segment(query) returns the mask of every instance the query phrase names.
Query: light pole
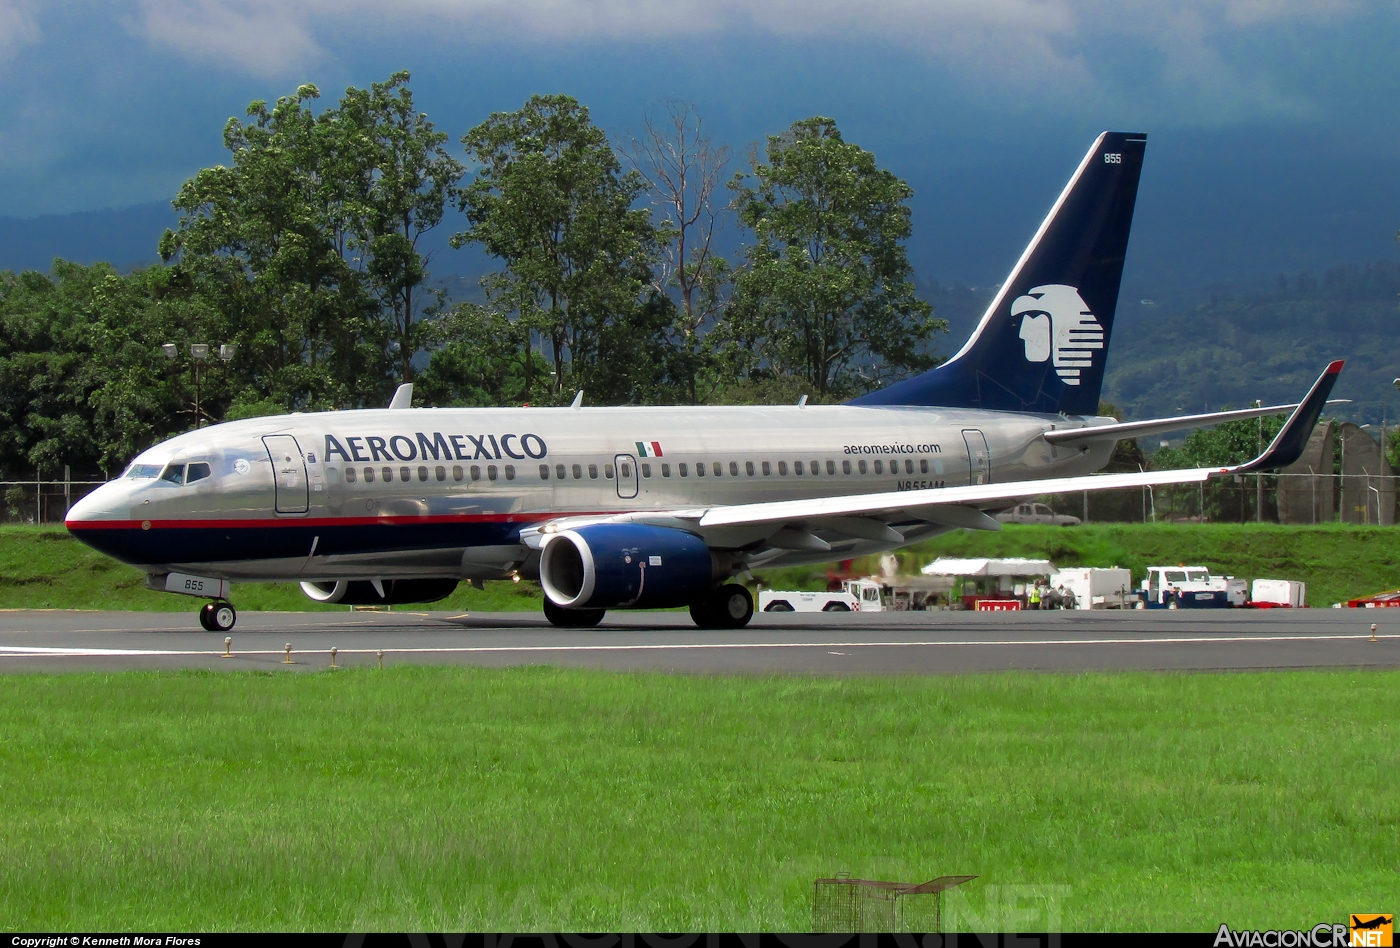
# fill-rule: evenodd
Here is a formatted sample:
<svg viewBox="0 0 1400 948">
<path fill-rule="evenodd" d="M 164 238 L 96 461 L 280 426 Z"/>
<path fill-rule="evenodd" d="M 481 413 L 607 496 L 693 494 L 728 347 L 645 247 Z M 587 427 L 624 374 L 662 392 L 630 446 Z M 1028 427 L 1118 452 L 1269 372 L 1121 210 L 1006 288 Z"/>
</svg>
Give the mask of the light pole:
<svg viewBox="0 0 1400 948">
<path fill-rule="evenodd" d="M 197 429 L 201 426 L 203 417 L 201 404 L 202 376 L 208 361 L 211 348 L 209 344 L 191 343 L 189 349 L 191 368 L 195 386 L 194 415 Z M 226 366 L 236 353 L 237 344 L 220 344 L 217 355 L 219 359 Z M 173 343 L 165 343 L 160 348 L 167 359 L 174 360 L 179 356 L 179 347 Z"/>
</svg>

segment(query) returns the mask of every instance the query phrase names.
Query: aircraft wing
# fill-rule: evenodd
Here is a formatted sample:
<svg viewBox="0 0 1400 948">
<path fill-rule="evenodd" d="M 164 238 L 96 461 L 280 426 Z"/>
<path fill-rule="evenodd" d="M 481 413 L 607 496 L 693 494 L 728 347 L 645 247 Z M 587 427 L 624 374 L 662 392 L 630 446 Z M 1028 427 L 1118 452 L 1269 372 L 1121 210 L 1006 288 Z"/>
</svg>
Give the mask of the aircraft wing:
<svg viewBox="0 0 1400 948">
<path fill-rule="evenodd" d="M 1289 413 L 1297 408 L 1297 403 L 1146 420 L 1054 430 L 1044 433 L 1045 440 L 1054 445 L 1084 444 L 1144 436 L 1214 425 L 1230 421 Z M 1350 399 L 1328 399 L 1327 404 L 1348 403 Z"/>
<path fill-rule="evenodd" d="M 981 509 L 1005 506 L 1004 502 L 1048 494 L 1195 483 L 1212 478 L 1284 467 L 1300 457 L 1344 363 L 1331 362 L 1290 416 L 1277 436 L 1259 456 L 1244 464 L 1228 467 L 1077 476 L 999 483 L 661 511 L 641 511 L 609 516 L 566 519 L 521 533 L 526 546 L 538 547 L 548 532 L 597 521 L 629 521 L 676 527 L 697 532 L 715 547 L 761 546 L 824 553 L 832 549 L 834 536 L 899 546 L 924 525 L 994 530 L 1001 526 Z"/>
</svg>

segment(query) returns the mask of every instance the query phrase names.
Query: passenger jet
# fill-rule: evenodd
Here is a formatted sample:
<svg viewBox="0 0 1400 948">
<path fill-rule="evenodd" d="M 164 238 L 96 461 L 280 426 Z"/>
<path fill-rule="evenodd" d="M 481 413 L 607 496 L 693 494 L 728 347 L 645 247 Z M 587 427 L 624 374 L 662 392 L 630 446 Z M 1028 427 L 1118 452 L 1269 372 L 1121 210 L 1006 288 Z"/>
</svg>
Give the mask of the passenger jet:
<svg viewBox="0 0 1400 948">
<path fill-rule="evenodd" d="M 80 500 L 66 518 L 69 531 L 88 545 L 147 572 L 149 588 L 206 598 L 199 620 L 210 631 L 227 631 L 237 619 L 228 595 L 231 581 L 295 581 L 315 601 L 352 605 L 432 602 L 445 598 L 461 582 L 525 578 L 543 585 L 545 616 L 557 627 L 589 627 L 609 610 L 686 606 L 701 628 L 741 628 L 752 618 L 753 598 L 738 578 L 758 567 L 819 563 L 891 550 L 955 529 L 998 530 L 993 514 L 1027 497 L 1064 492 L 1191 483 L 1286 465 L 1299 457 L 1343 364 L 1331 363 L 1300 404 L 1123 423 L 1097 414 L 1146 140 L 1143 134 L 1103 133 L 1085 155 L 968 340 L 952 358 L 928 371 L 840 405 L 725 407 L 589 407 L 581 399 L 563 408 L 412 408 L 410 384 L 401 387 L 388 408 L 293 414 L 228 422 L 176 436 L 140 454 L 123 474 Z M 1283 430 L 1257 459 L 1231 468 L 1097 475 L 1119 439 L 1291 411 Z"/>
</svg>

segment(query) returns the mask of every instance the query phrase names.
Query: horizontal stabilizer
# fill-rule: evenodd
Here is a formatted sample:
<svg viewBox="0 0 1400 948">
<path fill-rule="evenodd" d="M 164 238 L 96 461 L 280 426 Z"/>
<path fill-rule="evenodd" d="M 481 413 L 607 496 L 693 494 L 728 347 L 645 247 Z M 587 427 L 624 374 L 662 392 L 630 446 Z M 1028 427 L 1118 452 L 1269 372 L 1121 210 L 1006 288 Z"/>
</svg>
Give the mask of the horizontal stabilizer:
<svg viewBox="0 0 1400 948">
<path fill-rule="evenodd" d="M 1069 444 L 1113 441 L 1199 427 L 1209 426 L 1231 421 L 1289 413 L 1298 408 L 1297 403 L 1217 412 L 1076 428 L 1053 430 L 1045 433 L 1044 439 L 1051 444 Z M 1327 405 L 1345 403 L 1350 399 L 1329 399 Z"/>
</svg>

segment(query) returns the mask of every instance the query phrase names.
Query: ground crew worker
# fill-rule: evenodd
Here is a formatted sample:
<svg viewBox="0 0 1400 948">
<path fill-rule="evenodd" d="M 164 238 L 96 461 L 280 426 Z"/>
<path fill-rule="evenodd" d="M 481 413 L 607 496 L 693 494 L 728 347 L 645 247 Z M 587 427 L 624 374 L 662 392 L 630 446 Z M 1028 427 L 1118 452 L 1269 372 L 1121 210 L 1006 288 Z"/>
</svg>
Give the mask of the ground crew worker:
<svg viewBox="0 0 1400 948">
<path fill-rule="evenodd" d="M 1033 586 L 1030 595 L 1030 608 L 1033 610 L 1039 610 L 1041 607 L 1041 588 L 1038 580 Z"/>
</svg>

